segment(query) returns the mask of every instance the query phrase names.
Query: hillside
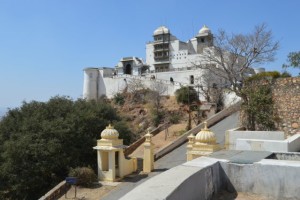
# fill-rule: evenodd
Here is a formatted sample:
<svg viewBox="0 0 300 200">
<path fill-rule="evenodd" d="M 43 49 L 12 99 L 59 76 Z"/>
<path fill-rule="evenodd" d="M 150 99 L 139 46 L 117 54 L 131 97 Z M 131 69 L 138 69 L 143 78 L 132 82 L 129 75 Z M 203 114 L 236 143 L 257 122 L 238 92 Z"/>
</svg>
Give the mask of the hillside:
<svg viewBox="0 0 300 200">
<path fill-rule="evenodd" d="M 151 131 L 159 125 L 169 122 L 172 124 L 178 124 L 187 123 L 188 117 L 188 113 L 184 110 L 184 106 L 177 103 L 175 97 L 166 97 L 162 97 L 158 111 L 154 107 L 150 100 L 140 101 L 125 100 L 123 105 L 119 105 L 114 102 L 111 102 L 116 109 L 118 113 L 127 123 L 130 128 L 134 132 L 135 136 L 134 140 L 138 139 L 139 137 L 143 135 L 149 130 Z"/>
</svg>

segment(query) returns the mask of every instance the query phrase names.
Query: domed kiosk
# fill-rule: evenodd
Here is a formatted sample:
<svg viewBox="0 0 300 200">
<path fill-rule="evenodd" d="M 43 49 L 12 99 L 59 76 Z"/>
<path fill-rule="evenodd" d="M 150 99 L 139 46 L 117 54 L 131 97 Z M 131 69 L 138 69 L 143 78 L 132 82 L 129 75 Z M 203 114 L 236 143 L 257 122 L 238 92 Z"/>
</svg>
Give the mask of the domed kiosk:
<svg viewBox="0 0 300 200">
<path fill-rule="evenodd" d="M 119 137 L 119 133 L 113 126 L 109 125 L 101 133 L 101 139 L 97 141 L 97 146 L 93 147 L 93 149 L 97 150 L 98 172 L 98 179 L 101 181 L 116 181 L 133 172 L 137 170 L 137 163 L 136 158 L 126 159 L 124 155 L 124 150 L 127 146 L 123 145 L 123 140 L 118 138 Z"/>
<path fill-rule="evenodd" d="M 199 30 L 199 31 L 196 37 L 197 41 L 197 53 L 203 53 L 204 48 L 213 46 L 213 35 L 210 29 L 205 25 Z"/>
<path fill-rule="evenodd" d="M 154 35 L 168 34 L 170 33 L 170 31 L 167 27 L 163 26 L 158 27 L 154 32 L 153 35 L 156 36 Z"/>
<path fill-rule="evenodd" d="M 211 30 L 205 25 L 200 29 L 198 34 L 200 35 L 207 34 L 211 34 Z"/>
<path fill-rule="evenodd" d="M 217 142 L 216 144 L 216 137 L 214 133 L 210 130 L 207 127 L 207 122 L 204 122 L 204 127 L 196 136 L 192 135 L 188 136 L 189 141 L 187 147 L 187 161 L 192 160 L 196 158 L 201 156 L 205 156 L 210 154 L 216 151 L 219 151 L 221 148 Z"/>
</svg>

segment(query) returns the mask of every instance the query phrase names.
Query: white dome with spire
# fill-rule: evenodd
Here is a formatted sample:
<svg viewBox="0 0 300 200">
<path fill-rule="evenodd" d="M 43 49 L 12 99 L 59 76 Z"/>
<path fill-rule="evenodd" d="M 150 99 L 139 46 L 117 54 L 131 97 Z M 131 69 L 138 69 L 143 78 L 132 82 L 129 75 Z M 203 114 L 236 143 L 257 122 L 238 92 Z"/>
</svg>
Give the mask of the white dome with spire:
<svg viewBox="0 0 300 200">
<path fill-rule="evenodd" d="M 207 128 L 207 122 L 204 122 L 204 128 L 196 135 L 195 139 L 196 143 L 201 143 L 216 144 L 216 137 L 214 133 Z"/>
<path fill-rule="evenodd" d="M 211 34 L 211 31 L 205 24 L 199 31 L 198 33 L 201 34 Z"/>
<path fill-rule="evenodd" d="M 112 127 L 110 123 L 109 126 L 105 127 L 107 128 L 105 129 L 101 132 L 101 138 L 103 139 L 107 139 L 111 140 L 114 139 L 118 139 L 119 135 L 119 132 L 115 129 L 114 129 L 113 125 Z"/>
<path fill-rule="evenodd" d="M 163 26 L 158 27 L 154 32 L 153 35 L 167 34 L 171 32 L 170 31 L 167 27 Z"/>
</svg>

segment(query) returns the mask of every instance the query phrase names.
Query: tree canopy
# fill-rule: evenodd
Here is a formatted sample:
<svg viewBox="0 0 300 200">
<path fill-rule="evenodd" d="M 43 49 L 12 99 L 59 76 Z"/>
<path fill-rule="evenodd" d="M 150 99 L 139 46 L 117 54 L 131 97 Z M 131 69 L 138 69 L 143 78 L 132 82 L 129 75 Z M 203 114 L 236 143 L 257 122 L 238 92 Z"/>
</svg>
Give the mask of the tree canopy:
<svg viewBox="0 0 300 200">
<path fill-rule="evenodd" d="M 177 102 L 180 103 L 187 105 L 189 105 L 195 102 L 198 102 L 199 100 L 197 92 L 193 87 L 185 86 L 184 86 L 177 90 L 176 90 L 175 94 Z"/>
<path fill-rule="evenodd" d="M 284 67 L 286 67 L 290 66 L 296 68 L 300 68 L 300 51 L 296 52 L 290 52 L 287 57 L 288 65 L 284 65 Z"/>
<path fill-rule="evenodd" d="M 175 91 L 176 101 L 179 103 L 181 103 L 187 106 L 188 117 L 188 121 L 187 125 L 186 130 L 190 130 L 191 128 L 191 106 L 193 103 L 197 103 L 199 102 L 199 98 L 197 92 L 193 87 L 188 86 L 184 86 Z"/>
<path fill-rule="evenodd" d="M 66 97 L 55 97 L 46 102 L 40 102 L 34 101 L 27 103 L 25 101 L 21 107 L 9 110 L 0 123 L 0 199 L 37 199 L 47 192 L 51 188 L 66 177 L 70 168 L 85 166 L 90 166 L 96 169 L 96 152 L 91 148 L 96 145 L 96 140 L 100 138 L 101 131 L 111 122 L 120 133 L 120 138 L 123 138 L 125 144 L 130 144 L 131 132 L 117 115 L 116 111 L 109 105 L 103 102 L 79 100 L 74 101 Z"/>
<path fill-rule="evenodd" d="M 286 69 L 287 68 L 289 67 L 298 68 L 300 69 L 300 51 L 296 52 L 290 52 L 287 57 L 287 60 L 288 64 L 283 64 L 283 66 L 282 67 Z M 300 76 L 300 73 L 299 74 Z"/>
</svg>

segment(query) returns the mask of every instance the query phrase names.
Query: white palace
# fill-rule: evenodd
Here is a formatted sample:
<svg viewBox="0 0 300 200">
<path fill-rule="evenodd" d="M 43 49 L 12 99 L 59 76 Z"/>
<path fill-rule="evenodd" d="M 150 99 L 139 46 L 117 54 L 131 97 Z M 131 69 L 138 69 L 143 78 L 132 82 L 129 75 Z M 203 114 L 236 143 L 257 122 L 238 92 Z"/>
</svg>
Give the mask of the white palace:
<svg viewBox="0 0 300 200">
<path fill-rule="evenodd" d="M 210 29 L 204 25 L 195 37 L 185 42 L 181 41 L 175 37 L 167 27 L 161 26 L 156 29 L 153 34 L 153 41 L 146 43 L 146 61 L 136 57 L 125 57 L 121 59 L 115 68 L 97 67 L 84 68 L 83 98 L 88 99 L 97 99 L 104 95 L 110 98 L 117 93 L 123 91 L 131 80 L 141 80 L 145 86 L 150 87 L 153 81 L 163 83 L 167 88 L 166 95 L 173 95 L 175 91 L 184 85 L 195 86 L 197 85 L 197 77 L 200 77 L 202 71 L 196 67 L 198 63 L 203 63 L 203 59 L 201 56 L 206 48 L 213 48 L 214 42 L 214 38 Z"/>
</svg>

